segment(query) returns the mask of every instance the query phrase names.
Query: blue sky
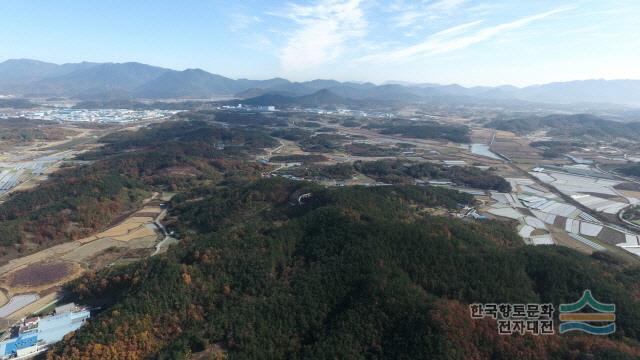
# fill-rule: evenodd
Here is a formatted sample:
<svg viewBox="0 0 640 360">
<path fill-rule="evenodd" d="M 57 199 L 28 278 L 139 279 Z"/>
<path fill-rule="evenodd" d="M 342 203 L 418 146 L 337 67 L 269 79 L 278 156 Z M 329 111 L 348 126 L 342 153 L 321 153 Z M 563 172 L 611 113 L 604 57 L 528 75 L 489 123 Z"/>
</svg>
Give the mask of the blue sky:
<svg viewBox="0 0 640 360">
<path fill-rule="evenodd" d="M 573 1 L 519 0 L 498 1 L 448 0 L 310 0 L 306 1 L 132 0 L 54 0 L 0 0 L 0 61 L 11 58 L 32 58 L 59 63 L 84 61 L 111 62 L 135 61 L 178 69 L 197 67 L 226 76 L 260 79 L 279 76 L 295 80 L 326 78 L 345 80 L 383 82 L 387 80 L 485 85 L 515 84 L 521 85 L 590 78 L 640 78 L 640 0 L 577 0 Z"/>
</svg>

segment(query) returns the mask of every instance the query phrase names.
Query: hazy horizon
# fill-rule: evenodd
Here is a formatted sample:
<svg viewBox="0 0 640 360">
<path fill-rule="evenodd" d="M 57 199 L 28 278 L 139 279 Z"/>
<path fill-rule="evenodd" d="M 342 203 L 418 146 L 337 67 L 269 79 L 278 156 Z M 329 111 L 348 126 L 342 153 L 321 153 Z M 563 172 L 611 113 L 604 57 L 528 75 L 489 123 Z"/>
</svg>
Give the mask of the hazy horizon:
<svg viewBox="0 0 640 360">
<path fill-rule="evenodd" d="M 495 87 L 512 86 L 522 88 L 533 86 L 540 86 L 553 83 L 589 81 L 640 81 L 640 78 L 609 78 L 611 79 L 599 78 L 575 79 L 560 81 L 555 81 L 548 83 L 535 83 L 523 85 L 516 85 L 507 83 L 494 85 L 477 84 L 471 85 L 466 85 L 458 83 L 426 82 L 415 82 L 389 79 L 382 81 L 368 81 L 353 79 L 354 80 L 347 79 L 347 80 L 331 78 L 312 78 L 296 80 L 290 79 L 284 76 L 278 75 L 271 77 L 254 78 L 244 77 L 236 77 L 228 76 L 221 72 L 211 71 L 205 69 L 192 67 L 178 68 L 162 67 L 170 70 L 182 71 L 189 70 L 201 70 L 209 72 L 209 73 L 226 77 L 236 80 L 246 79 L 251 80 L 267 80 L 277 78 L 282 78 L 294 82 L 305 82 L 317 80 L 335 80 L 340 82 L 365 83 L 371 83 L 377 85 L 382 85 L 395 84 L 409 86 L 420 86 L 430 84 L 445 86 L 452 85 L 457 85 L 469 88 L 476 87 Z M 33 61 L 37 61 L 59 65 L 88 62 L 84 60 L 61 63 L 57 63 L 40 59 L 22 58 L 8 58 L 6 59 L 0 59 L 0 63 L 18 60 Z M 91 61 L 91 63 L 104 64 L 114 64 L 137 63 L 152 66 L 161 67 L 154 64 L 149 64 L 138 61 L 132 60 L 130 61 L 115 62 L 101 61 Z"/>
<path fill-rule="evenodd" d="M 137 62 L 174 69 L 198 68 L 232 78 L 262 79 L 280 77 L 295 81 L 319 79 L 381 83 L 392 81 L 409 81 L 413 83 L 459 84 L 465 86 L 530 85 L 586 79 L 640 79 L 640 40 L 635 35 L 640 29 L 637 19 L 640 9 L 638 2 L 621 0 L 604 3 L 590 0 L 562 1 L 541 1 L 525 4 L 500 1 L 444 0 L 426 1 L 318 0 L 281 3 L 273 1 L 247 1 L 240 4 L 228 4 L 222 1 L 199 1 L 148 3 L 117 1 L 105 3 L 81 3 L 65 0 L 57 2 L 8 0 L 0 3 L 0 20 L 4 25 L 0 33 L 0 59 L 26 58 L 56 63 L 80 62 Z"/>
</svg>

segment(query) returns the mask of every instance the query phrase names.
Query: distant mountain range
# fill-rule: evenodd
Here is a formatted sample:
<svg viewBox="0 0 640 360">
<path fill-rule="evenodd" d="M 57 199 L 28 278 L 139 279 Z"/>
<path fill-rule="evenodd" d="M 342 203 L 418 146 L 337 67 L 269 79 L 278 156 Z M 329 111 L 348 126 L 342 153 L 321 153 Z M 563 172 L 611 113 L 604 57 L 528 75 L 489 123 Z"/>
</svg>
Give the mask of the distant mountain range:
<svg viewBox="0 0 640 360">
<path fill-rule="evenodd" d="M 179 71 L 132 62 L 126 63 L 93 63 L 87 62 L 59 65 L 35 60 L 13 59 L 0 63 L 0 94 L 10 94 L 22 96 L 62 96 L 88 100 L 97 99 L 147 99 L 236 97 L 242 99 L 252 99 L 247 103 L 265 103 L 270 100 L 275 105 L 291 104 L 300 105 L 307 103 L 331 105 L 378 101 L 407 103 L 416 102 L 486 103 L 517 102 L 521 101 L 542 103 L 565 104 L 584 103 L 640 105 L 640 80 L 590 80 L 553 83 L 520 88 L 512 86 L 486 87 L 465 87 L 458 85 L 418 84 L 399 82 L 390 82 L 380 85 L 369 83 L 341 82 L 333 80 L 315 80 L 304 82 L 293 82 L 280 78 L 264 80 L 232 79 L 198 69 Z"/>
</svg>

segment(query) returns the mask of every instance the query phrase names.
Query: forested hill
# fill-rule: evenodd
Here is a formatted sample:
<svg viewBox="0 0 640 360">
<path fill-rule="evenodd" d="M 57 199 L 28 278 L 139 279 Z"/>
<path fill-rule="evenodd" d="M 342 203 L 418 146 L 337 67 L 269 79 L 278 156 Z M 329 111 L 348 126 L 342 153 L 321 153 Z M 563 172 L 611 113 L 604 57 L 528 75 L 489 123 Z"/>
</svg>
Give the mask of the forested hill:
<svg viewBox="0 0 640 360">
<path fill-rule="evenodd" d="M 89 274 L 68 286 L 69 299 L 84 304 L 103 306 L 104 311 L 90 320 L 89 324 L 49 352 L 48 359 L 185 359 L 197 355 L 203 358 L 269 359 L 517 359 L 636 359 L 640 354 L 638 343 L 640 332 L 640 269 L 618 266 L 615 259 L 603 253 L 588 257 L 562 247 L 528 247 L 506 223 L 475 223 L 430 216 L 422 209 L 437 206 L 450 207 L 471 202 L 471 196 L 440 188 L 406 186 L 331 188 L 274 178 L 243 184 L 203 187 L 185 192 L 173 199 L 169 226 L 181 239 L 181 245 L 167 254 L 132 265 Z M 498 336 L 493 320 L 470 320 L 468 302 L 574 302 L 585 289 L 591 289 L 601 302 L 616 303 L 618 332 L 612 337 L 580 336 Z"/>
<path fill-rule="evenodd" d="M 201 121 L 176 121 L 157 124 L 135 131 L 120 131 L 102 139 L 107 145 L 96 152 L 82 154 L 80 159 L 90 161 L 89 165 L 61 169 L 44 182 L 34 189 L 12 194 L 0 207 L 0 262 L 63 242 L 82 238 L 106 227 L 123 215 L 138 208 L 144 199 L 149 197 L 154 190 L 187 190 L 215 181 L 233 181 L 234 177 L 243 179 L 259 176 L 259 164 L 246 161 L 247 155 L 262 151 L 261 149 L 274 146 L 277 141 L 261 131 L 237 129 L 223 129 Z"/>
<path fill-rule="evenodd" d="M 580 137 L 603 138 L 620 137 L 630 139 L 636 139 L 640 134 L 640 123 L 635 122 L 629 123 L 623 123 L 615 121 L 607 120 L 587 114 L 561 115 L 558 114 L 541 117 L 529 117 L 509 119 L 500 119 L 489 122 L 485 126 L 489 128 L 514 132 L 520 134 L 527 134 L 535 131 L 539 131 L 543 130 L 548 131 L 550 135 L 562 137 Z"/>
</svg>

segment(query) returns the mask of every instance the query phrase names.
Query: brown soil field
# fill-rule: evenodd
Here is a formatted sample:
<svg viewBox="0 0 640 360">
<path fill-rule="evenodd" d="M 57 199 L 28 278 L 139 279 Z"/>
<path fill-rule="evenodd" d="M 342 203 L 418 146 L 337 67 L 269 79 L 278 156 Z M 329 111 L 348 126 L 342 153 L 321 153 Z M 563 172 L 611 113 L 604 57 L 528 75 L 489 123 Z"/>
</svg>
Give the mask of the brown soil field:
<svg viewBox="0 0 640 360">
<path fill-rule="evenodd" d="M 119 259 L 125 255 L 128 251 L 127 249 L 116 247 L 110 247 L 103 251 L 86 259 L 90 269 L 95 270 L 103 268 Z"/>
<path fill-rule="evenodd" d="M 626 240 L 624 234 L 623 234 L 608 227 L 603 227 L 603 229 L 598 236 L 600 240 L 612 245 L 625 242 Z"/>
<path fill-rule="evenodd" d="M 506 156 L 513 160 L 517 160 L 521 163 L 529 163 L 538 161 L 542 159 L 538 150 L 535 149 L 529 145 L 530 141 L 524 138 L 520 138 L 512 133 L 503 131 L 497 131 L 494 141 L 490 148 L 493 151 Z"/>
<path fill-rule="evenodd" d="M 9 275 L 9 285 L 13 287 L 36 287 L 45 284 L 58 281 L 58 280 L 67 276 L 70 272 L 72 267 L 70 263 L 62 262 L 48 262 L 46 263 L 36 263 L 17 270 Z"/>
<path fill-rule="evenodd" d="M 66 260 L 84 262 L 93 255 L 103 251 L 111 247 L 120 245 L 121 242 L 114 240 L 110 238 L 103 238 L 89 243 L 85 244 L 62 256 L 62 258 Z"/>
<path fill-rule="evenodd" d="M 495 131 L 494 129 L 480 128 L 472 128 L 471 135 L 471 139 L 473 143 L 483 143 L 488 144 L 491 140 L 492 136 Z"/>
<path fill-rule="evenodd" d="M 567 234 L 559 229 L 552 227 L 551 226 L 550 231 L 556 244 L 568 247 L 586 254 L 591 254 L 595 251 L 590 247 L 572 238 Z"/>
<path fill-rule="evenodd" d="M 559 228 L 563 228 L 565 227 L 567 218 L 562 216 L 556 216 L 554 223 L 554 226 L 561 227 Z"/>
<path fill-rule="evenodd" d="M 151 222 L 154 220 L 150 218 L 132 217 L 127 219 L 121 223 L 98 234 L 96 234 L 97 239 L 98 238 L 115 237 L 128 235 L 129 233 L 138 229 L 142 224 Z"/>
<path fill-rule="evenodd" d="M 543 229 L 535 229 L 531 232 L 531 236 L 536 236 L 548 234 L 548 231 Z"/>
<path fill-rule="evenodd" d="M 4 291 L 0 291 L 0 306 L 2 306 L 6 304 L 9 300 L 7 296 Z"/>
<path fill-rule="evenodd" d="M 623 190 L 619 190 L 619 192 L 623 195 L 627 197 L 640 198 L 640 191 L 633 191 Z"/>
<path fill-rule="evenodd" d="M 78 276 L 88 268 L 93 269 L 99 269 L 123 258 L 137 259 L 149 255 L 158 240 L 158 236 L 152 223 L 156 216 L 160 215 L 162 209 L 149 201 L 145 201 L 146 205 L 140 210 L 109 229 L 83 239 L 58 245 L 21 258 L 15 259 L 0 267 L 0 288 L 6 291 L 0 299 L 0 303 L 6 303 L 6 297 L 20 292 L 38 292 L 41 296 L 55 290 L 61 285 Z"/>
<path fill-rule="evenodd" d="M 162 211 L 159 206 L 145 206 L 135 214 L 134 215 L 134 216 L 138 216 L 137 213 L 154 213 L 158 214 Z"/>
<path fill-rule="evenodd" d="M 152 197 L 144 201 L 144 206 L 135 213 L 123 216 L 121 220 L 113 226 L 101 232 L 76 241 L 68 242 L 19 258 L 13 259 L 0 267 L 0 305 L 6 304 L 13 295 L 27 292 L 40 294 L 41 298 L 34 303 L 11 314 L 10 323 L 30 314 L 49 304 L 57 298 L 59 289 L 63 284 L 76 278 L 88 269 L 100 269 L 115 263 L 134 262 L 151 254 L 159 238 L 152 221 L 163 212 L 159 205 L 176 194 L 164 194 L 162 200 L 155 198 L 160 194 L 154 193 Z"/>
<path fill-rule="evenodd" d="M 628 182 L 624 182 L 614 186 L 615 189 L 620 190 L 625 190 L 633 193 L 638 192 L 640 192 L 640 184 Z"/>
<path fill-rule="evenodd" d="M 18 269 L 8 274 L 0 281 L 0 285 L 11 294 L 15 294 L 27 292 L 37 292 L 41 295 L 48 293 L 54 288 L 56 288 L 69 281 L 79 276 L 84 270 L 80 264 L 72 262 L 53 261 L 49 262 L 35 263 Z"/>
<path fill-rule="evenodd" d="M 113 239 L 120 241 L 128 241 L 149 236 L 154 236 L 155 234 L 154 230 L 150 229 L 149 227 L 143 224 L 138 227 L 134 229 L 129 231 L 127 234 L 120 236 L 113 237 Z"/>
<path fill-rule="evenodd" d="M 159 213 L 151 212 L 136 212 L 135 215 L 135 217 L 145 218 L 149 218 L 154 219 L 158 214 Z"/>
</svg>

